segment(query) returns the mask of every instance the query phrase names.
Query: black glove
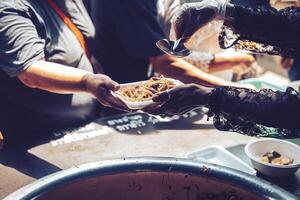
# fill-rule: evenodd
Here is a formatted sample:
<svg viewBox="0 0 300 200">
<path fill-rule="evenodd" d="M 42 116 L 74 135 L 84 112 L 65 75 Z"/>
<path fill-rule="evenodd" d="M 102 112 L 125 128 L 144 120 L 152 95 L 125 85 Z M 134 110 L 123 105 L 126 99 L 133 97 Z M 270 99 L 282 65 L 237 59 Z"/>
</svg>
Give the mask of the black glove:
<svg viewBox="0 0 300 200">
<path fill-rule="evenodd" d="M 226 5 L 227 5 L 225 0 L 181 0 L 182 4 L 177 11 L 172 21 L 172 25 L 175 33 L 175 39 L 177 40 L 181 38 L 186 42 L 197 30 L 205 25 L 210 22 L 216 20 L 225 20 Z"/>
</svg>

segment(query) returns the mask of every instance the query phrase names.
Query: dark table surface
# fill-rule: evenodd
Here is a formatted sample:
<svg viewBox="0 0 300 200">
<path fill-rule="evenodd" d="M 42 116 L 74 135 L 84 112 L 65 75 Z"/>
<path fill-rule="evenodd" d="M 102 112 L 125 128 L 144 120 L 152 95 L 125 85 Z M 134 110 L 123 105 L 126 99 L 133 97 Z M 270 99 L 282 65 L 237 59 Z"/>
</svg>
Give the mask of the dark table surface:
<svg viewBox="0 0 300 200">
<path fill-rule="evenodd" d="M 249 142 L 256 140 L 256 138 L 241 135 L 236 133 L 226 132 L 220 132 L 213 127 L 212 123 L 204 118 L 202 111 L 192 111 L 181 117 L 176 117 L 167 120 L 157 119 L 141 113 L 134 113 L 107 118 L 98 120 L 81 127 L 49 134 L 39 134 L 34 137 L 28 137 L 18 138 L 11 144 L 5 144 L 3 149 L 0 152 L 0 199 L 6 196 L 10 193 L 29 183 L 52 173 L 78 165 L 101 160 L 125 157 L 148 156 L 185 157 L 186 154 L 204 147 L 212 145 L 219 145 L 226 148 L 245 162 L 250 163 L 244 152 L 244 146 Z M 296 195 L 300 198 L 300 170 L 296 175 L 292 177 L 282 179 L 270 179 L 259 174 L 257 176 L 276 184 Z M 292 141 L 300 145 L 300 138 Z"/>
</svg>

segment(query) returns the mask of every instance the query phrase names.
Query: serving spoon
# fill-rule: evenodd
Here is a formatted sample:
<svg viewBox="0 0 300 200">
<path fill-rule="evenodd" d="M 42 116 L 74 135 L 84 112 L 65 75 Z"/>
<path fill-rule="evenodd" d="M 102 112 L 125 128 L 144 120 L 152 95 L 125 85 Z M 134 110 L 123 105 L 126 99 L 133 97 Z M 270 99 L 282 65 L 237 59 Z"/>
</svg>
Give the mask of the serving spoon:
<svg viewBox="0 0 300 200">
<path fill-rule="evenodd" d="M 157 42 L 156 45 L 159 48 L 164 52 L 169 55 L 177 57 L 185 57 L 189 55 L 190 55 L 191 52 L 185 47 L 183 41 L 182 43 L 182 38 L 179 39 L 175 41 L 171 41 L 167 39 L 162 39 Z"/>
</svg>

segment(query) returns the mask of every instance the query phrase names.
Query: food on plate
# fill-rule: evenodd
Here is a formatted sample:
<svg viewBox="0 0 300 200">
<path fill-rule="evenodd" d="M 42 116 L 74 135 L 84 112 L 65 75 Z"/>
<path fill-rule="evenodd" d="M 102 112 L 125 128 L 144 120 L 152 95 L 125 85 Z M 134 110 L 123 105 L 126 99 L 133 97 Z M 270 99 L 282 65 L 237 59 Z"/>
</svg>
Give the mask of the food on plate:
<svg viewBox="0 0 300 200">
<path fill-rule="evenodd" d="M 154 77 L 149 80 L 136 85 L 130 85 L 122 87 L 121 88 L 118 92 L 118 93 L 128 101 L 135 102 L 139 102 L 151 100 L 154 95 L 171 89 L 175 87 L 177 85 L 171 80 L 166 78 L 160 77 Z"/>
<path fill-rule="evenodd" d="M 241 49 L 258 50 L 261 50 L 262 46 L 263 45 L 252 41 L 244 40 L 246 41 L 240 41 L 238 46 L 237 44 L 237 48 L 238 47 Z"/>
<path fill-rule="evenodd" d="M 261 161 L 264 162 L 277 165 L 288 165 L 293 164 L 294 160 L 293 158 L 283 157 L 282 158 L 281 154 L 275 151 L 271 151 L 273 152 L 268 152 L 261 156 Z"/>
</svg>

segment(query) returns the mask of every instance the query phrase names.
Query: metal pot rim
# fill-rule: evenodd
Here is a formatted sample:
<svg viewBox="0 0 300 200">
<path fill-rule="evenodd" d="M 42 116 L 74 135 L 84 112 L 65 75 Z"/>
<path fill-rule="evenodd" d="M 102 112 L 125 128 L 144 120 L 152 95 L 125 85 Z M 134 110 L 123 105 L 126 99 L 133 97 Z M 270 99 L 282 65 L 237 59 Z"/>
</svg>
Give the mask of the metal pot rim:
<svg viewBox="0 0 300 200">
<path fill-rule="evenodd" d="M 241 188 L 253 193 L 255 193 L 267 199 L 282 199 L 286 200 L 291 199 L 297 199 L 297 197 L 281 188 L 259 178 L 232 169 L 212 164 L 184 159 L 165 157 L 135 157 L 133 158 L 127 158 L 99 161 L 81 165 L 65 170 L 58 172 L 40 179 L 18 190 L 5 198 L 4 200 L 24 200 L 33 199 L 57 187 L 62 186 L 71 182 L 98 176 L 103 176 L 126 172 L 147 171 L 172 172 L 179 172 L 191 174 L 195 176 L 208 176 L 215 179 L 221 179 L 232 184 L 237 185 Z"/>
</svg>

